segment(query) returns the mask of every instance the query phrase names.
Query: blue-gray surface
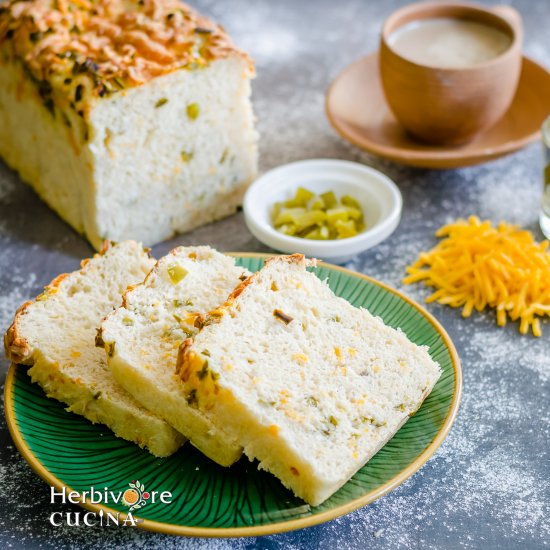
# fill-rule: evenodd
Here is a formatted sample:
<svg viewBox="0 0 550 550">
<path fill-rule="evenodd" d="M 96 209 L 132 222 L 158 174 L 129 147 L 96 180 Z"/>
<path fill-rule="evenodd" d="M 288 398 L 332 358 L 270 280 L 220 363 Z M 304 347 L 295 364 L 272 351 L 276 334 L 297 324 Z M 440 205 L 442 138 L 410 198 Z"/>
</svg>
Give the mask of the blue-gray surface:
<svg viewBox="0 0 550 550">
<path fill-rule="evenodd" d="M 521 337 L 514 325 L 498 330 L 490 313 L 464 320 L 456 310 L 434 305 L 428 308 L 439 318 L 455 342 L 464 366 L 464 396 L 457 422 L 439 452 L 411 479 L 372 505 L 329 523 L 300 531 L 252 539 L 183 539 L 126 528 L 53 528 L 47 518 L 60 507 L 49 504 L 49 489 L 28 467 L 12 443 L 3 419 L 0 428 L 0 487 L 4 496 L 0 503 L 0 546 L 18 548 L 168 548 L 179 547 L 202 548 L 541 548 L 550 544 L 548 435 L 549 421 L 550 326 L 545 323 L 543 338 Z M 261 170 L 290 161 L 318 156 L 359 160 L 384 171 L 397 182 L 405 198 L 402 223 L 390 239 L 350 263 L 350 267 L 399 287 L 406 266 L 420 250 L 434 245 L 433 230 L 451 219 L 472 214 L 519 223 L 541 236 L 536 223 L 541 181 L 541 149 L 537 144 L 512 156 L 482 166 L 444 172 L 404 168 L 362 154 L 339 139 L 329 127 L 323 112 L 323 93 L 333 77 L 350 61 L 375 49 L 381 22 L 403 2 L 331 1 L 197 1 L 198 6 L 221 21 L 257 62 L 258 76 L 254 84 L 254 99 L 261 136 Z M 0 329 L 4 331 L 18 303 L 34 295 L 56 274 L 76 268 L 80 258 L 90 255 L 90 247 L 55 215 L 11 172 L 0 164 Z M 222 250 L 259 251 L 266 249 L 246 231 L 241 214 L 155 247 L 156 256 L 179 244 L 210 244 Z M 524 16 L 526 53 L 549 67 L 550 63 L 550 2 L 526 0 L 514 3 Z M 405 292 L 420 301 L 427 295 L 422 287 L 406 287 Z M 3 374 L 8 362 L 1 360 Z"/>
</svg>

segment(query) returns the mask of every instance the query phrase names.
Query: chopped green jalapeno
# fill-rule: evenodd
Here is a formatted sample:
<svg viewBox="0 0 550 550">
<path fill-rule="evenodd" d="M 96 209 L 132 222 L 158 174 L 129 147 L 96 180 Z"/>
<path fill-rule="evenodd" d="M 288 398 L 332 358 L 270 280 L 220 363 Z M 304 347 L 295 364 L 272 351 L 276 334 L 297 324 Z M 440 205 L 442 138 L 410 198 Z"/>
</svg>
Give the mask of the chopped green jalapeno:
<svg viewBox="0 0 550 550">
<path fill-rule="evenodd" d="M 174 284 L 178 284 L 189 272 L 179 264 L 174 264 L 169 266 L 167 270 L 171 280 Z"/>
<path fill-rule="evenodd" d="M 338 199 L 332 190 L 318 195 L 303 187 L 299 187 L 293 197 L 285 201 L 275 203 L 272 210 L 272 220 L 276 230 L 286 235 L 315 240 L 321 240 L 342 239 L 352 237 L 365 229 L 364 216 L 360 203 L 353 197 L 345 195 Z"/>
<path fill-rule="evenodd" d="M 186 111 L 188 116 L 191 120 L 195 120 L 199 116 L 200 110 L 199 105 L 196 103 L 192 103 L 188 105 L 187 106 Z"/>
</svg>

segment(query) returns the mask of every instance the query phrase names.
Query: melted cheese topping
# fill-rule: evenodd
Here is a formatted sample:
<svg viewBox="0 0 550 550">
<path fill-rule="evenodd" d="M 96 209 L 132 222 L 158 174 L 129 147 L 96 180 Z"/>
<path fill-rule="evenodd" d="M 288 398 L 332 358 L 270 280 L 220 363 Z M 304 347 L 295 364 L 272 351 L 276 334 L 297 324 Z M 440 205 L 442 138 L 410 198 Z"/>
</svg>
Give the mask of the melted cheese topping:
<svg viewBox="0 0 550 550">
<path fill-rule="evenodd" d="M 181 69 L 196 69 L 206 66 L 213 60 L 237 54 L 248 60 L 244 53 L 236 48 L 222 28 L 176 0 L 12 0 L 0 6 L 0 46 L 7 44 L 13 57 L 21 60 L 33 79 L 43 88 L 41 95 L 50 96 L 52 88 L 70 95 L 71 101 L 78 103 L 90 92 L 95 96 L 103 96 L 125 88 L 142 84 L 156 77 Z"/>
<path fill-rule="evenodd" d="M 471 216 L 468 221 L 461 220 L 443 227 L 435 235 L 445 238 L 429 252 L 421 253 L 417 262 L 406 269 L 409 275 L 402 281 L 407 284 L 420 281 L 437 289 L 426 301 L 431 302 L 435 301 L 455 307 L 463 307 L 462 315 L 469 318 L 474 308 L 481 312 L 487 307 L 495 308 L 498 326 L 504 326 L 508 318 L 520 321 L 519 331 L 524 335 L 530 328 L 535 336 L 541 336 L 539 316 L 550 316 L 550 255 L 547 251 L 548 241 L 537 243 L 530 232 L 502 222 L 494 228 L 489 221 L 481 222 L 477 217 Z"/>
</svg>

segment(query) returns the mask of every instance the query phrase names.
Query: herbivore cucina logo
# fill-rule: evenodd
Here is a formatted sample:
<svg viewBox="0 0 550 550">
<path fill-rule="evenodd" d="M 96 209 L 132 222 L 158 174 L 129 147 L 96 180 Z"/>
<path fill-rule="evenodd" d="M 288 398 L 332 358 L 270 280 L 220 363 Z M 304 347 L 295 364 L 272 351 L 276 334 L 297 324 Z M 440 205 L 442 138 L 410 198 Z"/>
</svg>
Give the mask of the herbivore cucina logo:
<svg viewBox="0 0 550 550">
<path fill-rule="evenodd" d="M 147 491 L 143 483 L 138 480 L 133 480 L 128 484 L 129 488 L 123 491 L 112 491 L 108 487 L 98 488 L 91 486 L 89 490 L 80 492 L 74 491 L 68 491 L 65 486 L 58 490 L 51 486 L 51 504 L 62 503 L 103 505 L 109 507 L 113 504 L 121 504 L 128 507 L 128 512 L 108 511 L 100 509 L 99 511 L 53 512 L 48 519 L 53 526 L 60 526 L 64 523 L 69 526 L 78 526 L 83 525 L 91 527 L 112 525 L 121 526 L 137 526 L 142 520 L 134 517 L 133 512 L 142 508 L 149 503 L 172 504 L 172 493 L 168 491 Z"/>
</svg>

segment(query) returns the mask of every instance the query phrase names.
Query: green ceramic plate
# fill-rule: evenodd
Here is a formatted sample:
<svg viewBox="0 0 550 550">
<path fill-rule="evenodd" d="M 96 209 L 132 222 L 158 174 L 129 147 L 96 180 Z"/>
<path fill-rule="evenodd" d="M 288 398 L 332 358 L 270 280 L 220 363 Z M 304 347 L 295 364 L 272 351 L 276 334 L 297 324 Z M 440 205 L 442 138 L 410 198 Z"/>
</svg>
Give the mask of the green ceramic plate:
<svg viewBox="0 0 550 550">
<path fill-rule="evenodd" d="M 65 411 L 62 404 L 46 397 L 37 385 L 32 384 L 23 366 L 12 366 L 5 385 L 5 411 L 9 427 L 16 444 L 33 469 L 50 485 L 59 489 L 64 486 L 80 492 L 107 487 L 113 492 L 126 491 L 130 483 L 139 481 L 138 492 L 169 491 L 173 495 L 171 504 L 142 499 L 146 504 L 131 513 L 142 519 L 141 527 L 171 534 L 203 536 L 235 536 L 267 534 L 309 526 L 329 520 L 367 504 L 391 490 L 417 471 L 435 451 L 449 431 L 458 409 L 461 389 L 461 371 L 456 351 L 447 334 L 434 318 L 421 307 L 393 289 L 365 276 L 330 265 L 321 264 L 314 271 L 321 278 L 327 278 L 334 292 L 356 306 L 363 306 L 392 326 L 401 328 L 413 342 L 429 346 L 430 355 L 442 366 L 443 374 L 430 395 L 416 414 L 406 423 L 386 446 L 341 489 L 321 506 L 312 508 L 293 496 L 271 475 L 257 470 L 256 465 L 243 459 L 230 468 L 219 467 L 204 457 L 192 445 L 184 445 L 177 453 L 166 459 L 158 459 L 133 444 L 117 438 L 101 425 L 93 425 L 81 417 Z M 238 254 L 238 262 L 253 272 L 263 265 L 264 256 Z M 110 503 L 106 505 L 83 504 L 89 510 L 129 512 L 127 505 Z"/>
</svg>

